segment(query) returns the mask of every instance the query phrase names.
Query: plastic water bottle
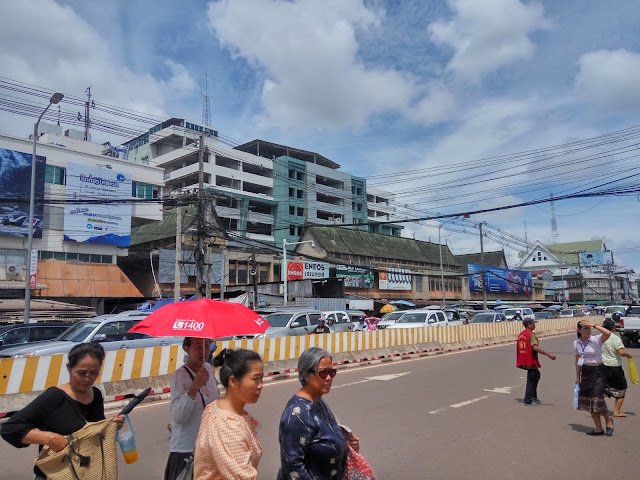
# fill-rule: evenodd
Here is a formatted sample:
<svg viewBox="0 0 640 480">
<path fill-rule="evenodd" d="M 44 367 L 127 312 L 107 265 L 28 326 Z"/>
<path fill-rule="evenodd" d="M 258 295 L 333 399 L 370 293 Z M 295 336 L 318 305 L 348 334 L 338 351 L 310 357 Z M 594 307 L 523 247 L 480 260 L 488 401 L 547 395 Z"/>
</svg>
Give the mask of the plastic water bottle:
<svg viewBox="0 0 640 480">
<path fill-rule="evenodd" d="M 580 390 L 580 386 L 577 382 L 574 386 L 573 393 L 573 406 L 574 410 L 577 410 L 579 401 L 578 399 Z"/>
<path fill-rule="evenodd" d="M 135 433 L 134 431 L 128 415 L 125 415 L 125 425 L 118 431 L 117 440 L 124 457 L 125 463 L 130 464 L 136 462 L 138 458 L 137 450 L 135 440 Z"/>
</svg>

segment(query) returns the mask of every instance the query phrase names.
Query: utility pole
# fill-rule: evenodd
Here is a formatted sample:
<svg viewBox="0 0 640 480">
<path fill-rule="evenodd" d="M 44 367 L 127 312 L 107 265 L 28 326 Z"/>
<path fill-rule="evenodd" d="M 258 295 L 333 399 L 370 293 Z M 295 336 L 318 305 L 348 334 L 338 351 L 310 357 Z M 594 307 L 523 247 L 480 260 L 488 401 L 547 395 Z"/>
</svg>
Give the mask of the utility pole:
<svg viewBox="0 0 640 480">
<path fill-rule="evenodd" d="M 258 301 L 257 282 L 257 277 L 258 271 L 256 261 L 255 248 L 252 248 L 251 267 L 250 273 L 252 277 L 253 289 L 253 309 L 256 310 Z"/>
<path fill-rule="evenodd" d="M 196 298 L 199 299 L 203 298 L 203 293 L 201 288 L 204 277 L 205 253 L 204 243 L 205 235 L 205 212 L 203 194 L 204 172 L 204 135 L 199 135 L 199 165 L 197 203 L 197 212 L 196 216 L 197 232 L 197 244 L 194 259 L 196 267 Z"/>
<path fill-rule="evenodd" d="M 224 300 L 225 293 L 226 275 L 225 267 L 226 265 L 226 249 L 225 245 L 221 245 L 221 261 L 220 284 L 220 300 Z"/>
<path fill-rule="evenodd" d="M 182 206 L 176 206 L 176 244 L 175 251 L 174 286 L 174 302 L 178 302 L 180 299 L 180 284 L 182 253 Z"/>
<path fill-rule="evenodd" d="M 480 222 L 479 225 L 480 240 L 481 260 L 481 265 L 483 273 L 483 310 L 487 310 L 487 289 L 488 283 L 487 281 L 488 275 L 485 268 L 484 261 L 483 235 L 483 222 Z"/>
<path fill-rule="evenodd" d="M 210 246 L 207 244 L 205 251 L 206 251 L 206 260 L 207 258 L 206 266 L 207 274 L 205 282 L 205 294 L 206 298 L 211 299 L 211 283 L 212 267 L 212 263 L 208 260 L 210 260 Z"/>
</svg>

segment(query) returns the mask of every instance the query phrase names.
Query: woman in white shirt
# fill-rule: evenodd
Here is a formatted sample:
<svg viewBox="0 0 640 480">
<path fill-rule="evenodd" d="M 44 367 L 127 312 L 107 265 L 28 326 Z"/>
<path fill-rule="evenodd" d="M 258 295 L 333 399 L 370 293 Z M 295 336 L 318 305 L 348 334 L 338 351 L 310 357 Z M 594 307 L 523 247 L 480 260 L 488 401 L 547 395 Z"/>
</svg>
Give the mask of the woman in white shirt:
<svg viewBox="0 0 640 480">
<path fill-rule="evenodd" d="M 175 480 L 186 465 L 185 461 L 192 458 L 195 448 L 196 439 L 200 426 L 202 414 L 206 406 L 219 397 L 218 385 L 212 367 L 206 362 L 212 341 L 208 339 L 186 337 L 183 342 L 183 349 L 186 353 L 186 359 L 185 364 L 174 372 L 171 381 L 171 413 L 172 423 L 170 447 L 170 453 L 165 470 L 164 480 Z"/>
<path fill-rule="evenodd" d="M 602 326 L 596 325 L 589 321 L 584 320 L 577 323 L 577 338 L 573 343 L 576 363 L 576 383 L 580 383 L 580 389 L 578 401 L 578 410 L 588 411 L 591 415 L 595 426 L 594 430 L 587 432 L 587 435 L 595 436 L 604 435 L 611 436 L 614 430 L 613 419 L 609 416 L 608 408 L 604 399 L 604 394 L 606 386 L 606 372 L 603 364 L 602 351 L 602 344 L 610 337 L 611 332 Z M 601 416 L 606 420 L 606 432 L 602 427 Z M 596 329 L 600 334 L 591 336 L 592 328 Z"/>
</svg>

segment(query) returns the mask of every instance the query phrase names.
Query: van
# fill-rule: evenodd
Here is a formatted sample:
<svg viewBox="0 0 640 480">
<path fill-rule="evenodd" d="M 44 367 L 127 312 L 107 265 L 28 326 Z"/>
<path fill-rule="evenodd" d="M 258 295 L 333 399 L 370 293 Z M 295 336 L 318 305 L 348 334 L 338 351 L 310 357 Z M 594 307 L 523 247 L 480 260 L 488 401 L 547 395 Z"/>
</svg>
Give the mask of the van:
<svg viewBox="0 0 640 480">
<path fill-rule="evenodd" d="M 267 315 L 265 318 L 271 326 L 266 330 L 264 334 L 256 337 L 257 338 L 261 337 L 265 338 L 279 336 L 299 336 L 309 334 L 318 325 L 318 321 L 322 316 L 322 311 L 312 311 L 277 312 Z"/>
</svg>

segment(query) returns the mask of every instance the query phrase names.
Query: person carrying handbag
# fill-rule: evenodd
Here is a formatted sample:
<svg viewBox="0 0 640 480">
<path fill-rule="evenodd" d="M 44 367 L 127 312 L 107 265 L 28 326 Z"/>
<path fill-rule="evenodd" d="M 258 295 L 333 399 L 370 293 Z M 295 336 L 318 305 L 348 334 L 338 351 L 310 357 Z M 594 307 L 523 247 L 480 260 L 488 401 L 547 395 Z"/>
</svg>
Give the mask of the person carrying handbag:
<svg viewBox="0 0 640 480">
<path fill-rule="evenodd" d="M 81 430 L 89 422 L 98 422 L 105 419 L 103 398 L 101 391 L 93 385 L 100 372 L 105 355 L 103 347 L 96 343 L 81 343 L 73 347 L 68 355 L 67 369 L 69 373 L 69 382 L 58 386 L 48 388 L 33 401 L 11 417 L 1 428 L 0 433 L 5 440 L 17 448 L 27 447 L 32 444 L 37 444 L 41 452 L 45 446 L 53 452 L 60 452 L 68 446 L 71 435 Z M 46 474 L 38 466 L 34 466 L 35 480 L 46 480 Z M 111 420 L 118 426 L 122 426 L 125 417 L 118 415 Z M 98 462 L 85 456 L 83 462 Z M 115 436 L 112 445 L 115 449 Z"/>
</svg>

